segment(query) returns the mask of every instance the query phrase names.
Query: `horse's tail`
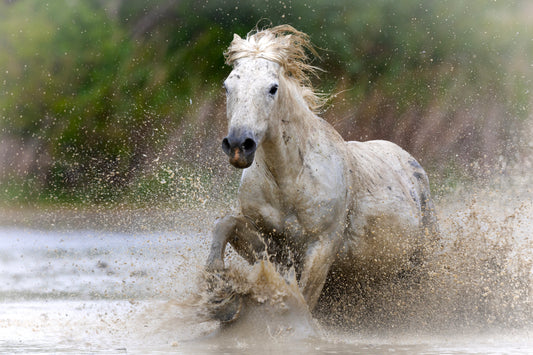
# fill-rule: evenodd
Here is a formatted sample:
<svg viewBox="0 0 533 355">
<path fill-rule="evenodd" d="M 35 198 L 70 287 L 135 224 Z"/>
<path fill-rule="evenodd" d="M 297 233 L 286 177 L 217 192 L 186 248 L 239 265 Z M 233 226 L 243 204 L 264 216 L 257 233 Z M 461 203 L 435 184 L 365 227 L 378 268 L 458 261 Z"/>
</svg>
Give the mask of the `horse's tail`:
<svg viewBox="0 0 533 355">
<path fill-rule="evenodd" d="M 421 195 L 421 201 L 422 223 L 422 227 L 426 235 L 431 236 L 436 239 L 440 238 L 439 237 L 439 227 L 434 204 L 429 193 L 429 188 L 428 191 L 423 191 Z"/>
<path fill-rule="evenodd" d="M 414 169 L 413 177 L 417 180 L 418 189 L 419 205 L 421 216 L 421 221 L 419 229 L 418 249 L 410 258 L 413 266 L 419 266 L 425 264 L 430 256 L 434 254 L 438 248 L 440 238 L 440 234 L 437 216 L 434 203 L 431 196 L 428 176 L 422 167 L 413 158 L 409 163 Z"/>
<path fill-rule="evenodd" d="M 428 239 L 436 241 L 439 239 L 439 227 L 434 204 L 431 196 L 428 176 L 423 168 L 412 156 L 409 162 L 414 171 L 413 176 L 418 182 L 418 192 L 422 217 L 421 225 L 422 233 L 426 240 Z"/>
</svg>

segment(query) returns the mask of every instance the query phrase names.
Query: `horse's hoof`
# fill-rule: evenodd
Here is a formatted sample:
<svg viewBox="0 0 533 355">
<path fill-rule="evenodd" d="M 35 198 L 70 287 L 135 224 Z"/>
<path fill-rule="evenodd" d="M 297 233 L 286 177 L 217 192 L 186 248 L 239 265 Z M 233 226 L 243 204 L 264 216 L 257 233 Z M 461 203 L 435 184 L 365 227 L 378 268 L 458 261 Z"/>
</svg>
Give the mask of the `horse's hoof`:
<svg viewBox="0 0 533 355">
<path fill-rule="evenodd" d="M 240 295 L 234 293 L 232 296 L 226 299 L 213 301 L 212 317 L 217 320 L 223 323 L 231 323 L 239 317 L 242 307 L 243 301 Z"/>
</svg>

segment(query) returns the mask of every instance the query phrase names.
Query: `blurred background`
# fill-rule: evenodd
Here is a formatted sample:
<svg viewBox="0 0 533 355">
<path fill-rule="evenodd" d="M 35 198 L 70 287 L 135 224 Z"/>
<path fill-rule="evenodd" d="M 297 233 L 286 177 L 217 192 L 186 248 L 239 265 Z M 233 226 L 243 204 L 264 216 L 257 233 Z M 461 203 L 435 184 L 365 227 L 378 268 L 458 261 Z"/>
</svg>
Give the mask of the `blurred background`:
<svg viewBox="0 0 533 355">
<path fill-rule="evenodd" d="M 513 165 L 531 171 L 529 157 L 532 151 L 533 3 L 527 0 L 485 1 L 311 0 L 307 1 L 269 0 L 218 1 L 210 0 L 56 0 L 52 1 L 2 0 L 0 4 L 0 202 L 3 206 L 36 206 L 61 204 L 92 205 L 146 205 L 166 203 L 175 206 L 211 204 L 225 196 L 234 196 L 240 173 L 228 165 L 219 145 L 226 132 L 225 99 L 221 83 L 231 70 L 224 63 L 223 54 L 235 33 L 243 36 L 253 28 L 287 23 L 309 34 L 321 57 L 312 63 L 324 69 L 314 86 L 332 96 L 323 115 L 346 139 L 354 140 L 383 139 L 394 141 L 414 155 L 428 171 L 437 195 L 461 181 L 476 182 L 495 175 L 504 176 Z"/>
</svg>

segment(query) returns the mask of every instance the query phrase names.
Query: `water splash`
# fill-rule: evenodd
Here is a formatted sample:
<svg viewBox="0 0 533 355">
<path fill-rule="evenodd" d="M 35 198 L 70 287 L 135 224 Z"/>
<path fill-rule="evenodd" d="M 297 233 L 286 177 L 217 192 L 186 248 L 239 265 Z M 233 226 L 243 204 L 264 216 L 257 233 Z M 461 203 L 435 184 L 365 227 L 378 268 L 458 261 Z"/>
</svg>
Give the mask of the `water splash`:
<svg viewBox="0 0 533 355">
<path fill-rule="evenodd" d="M 219 311 L 221 304 L 220 300 L 238 298 L 242 299 L 242 304 L 237 319 L 232 322 L 224 323 L 222 330 L 225 335 L 248 338 L 254 336 L 276 338 L 305 338 L 315 336 L 319 333 L 319 325 L 312 316 L 300 291 L 294 272 L 290 271 L 281 272 L 271 263 L 265 260 L 247 268 L 240 266 L 233 266 L 224 271 L 223 276 L 213 278 L 212 274 L 205 274 L 200 283 L 198 297 L 195 303 L 201 314 L 208 318 Z"/>
<path fill-rule="evenodd" d="M 213 353 L 244 351 L 264 354 L 289 349 L 306 353 L 339 352 L 383 353 L 390 350 L 431 354 L 473 352 L 530 353 L 533 346 L 530 339 L 533 327 L 532 290 L 533 270 L 533 200 L 527 182 L 514 187 L 505 182 L 499 189 L 493 187 L 476 191 L 459 189 L 437 202 L 442 238 L 433 255 L 416 274 L 386 282 L 367 279 L 362 275 L 356 280 L 339 282 L 334 289 L 343 291 L 324 296 L 318 309 L 312 314 L 308 311 L 293 274 L 279 271 L 268 261 L 250 266 L 230 250 L 226 258 L 229 268 L 222 279 L 221 290 L 240 294 L 245 299 L 238 320 L 225 326 L 209 318 L 209 295 L 202 270 L 206 259 L 213 216 L 200 225 L 189 214 L 164 211 L 170 218 L 171 231 L 147 233 L 145 228 L 134 233 L 59 231 L 38 232 L 31 229 L 0 229 L 0 245 L 4 245 L 0 258 L 5 286 L 1 291 L 3 302 L 0 311 L 0 349 L 10 352 L 32 349 L 62 351 L 73 353 L 116 351 Z M 144 221 L 145 212 L 135 211 L 125 221 Z M 43 218 L 49 223 L 51 215 L 48 211 Z M 68 292 L 49 293 L 51 289 Z"/>
<path fill-rule="evenodd" d="M 533 273 L 533 245 L 531 241 L 533 208 L 531 203 L 522 198 L 513 200 L 508 205 L 495 207 L 493 191 L 478 191 L 467 194 L 462 190 L 440 202 L 441 241 L 438 246 L 429 246 L 430 256 L 415 274 L 384 280 L 371 280 L 365 274 L 353 279 L 334 278 L 329 281 L 313 315 L 309 313 L 293 276 L 281 275 L 269 262 L 262 262 L 249 269 L 231 266 L 221 281 L 218 298 L 237 294 L 246 298 L 245 310 L 231 326 L 235 331 L 232 335 L 246 334 L 251 329 L 273 329 L 278 332 L 303 326 L 306 334 L 317 334 L 316 320 L 324 327 L 362 332 L 393 332 L 398 330 L 438 334 L 447 331 L 487 331 L 491 329 L 530 329 L 533 325 L 532 287 Z M 208 302 L 210 290 L 204 286 L 201 291 L 206 313 L 213 312 L 213 304 Z"/>
</svg>

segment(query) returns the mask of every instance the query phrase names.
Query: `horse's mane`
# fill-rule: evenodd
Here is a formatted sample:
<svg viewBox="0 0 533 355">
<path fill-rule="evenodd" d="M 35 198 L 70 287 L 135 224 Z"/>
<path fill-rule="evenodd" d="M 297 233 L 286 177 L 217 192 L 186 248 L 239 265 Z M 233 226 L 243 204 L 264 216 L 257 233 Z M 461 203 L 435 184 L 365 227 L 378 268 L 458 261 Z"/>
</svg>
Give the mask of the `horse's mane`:
<svg viewBox="0 0 533 355">
<path fill-rule="evenodd" d="M 315 112 L 319 110 L 323 105 L 325 100 L 321 94 L 314 92 L 309 75 L 316 75 L 318 68 L 310 64 L 311 60 L 308 53 L 318 56 L 307 34 L 299 31 L 289 25 L 281 25 L 274 27 L 260 30 L 256 28 L 247 34 L 246 39 L 243 39 L 236 34 L 228 49 L 224 54 L 228 65 L 233 65 L 235 61 L 247 57 L 263 58 L 279 64 L 284 68 L 285 77 L 299 86 L 303 97 L 311 110 Z"/>
</svg>

